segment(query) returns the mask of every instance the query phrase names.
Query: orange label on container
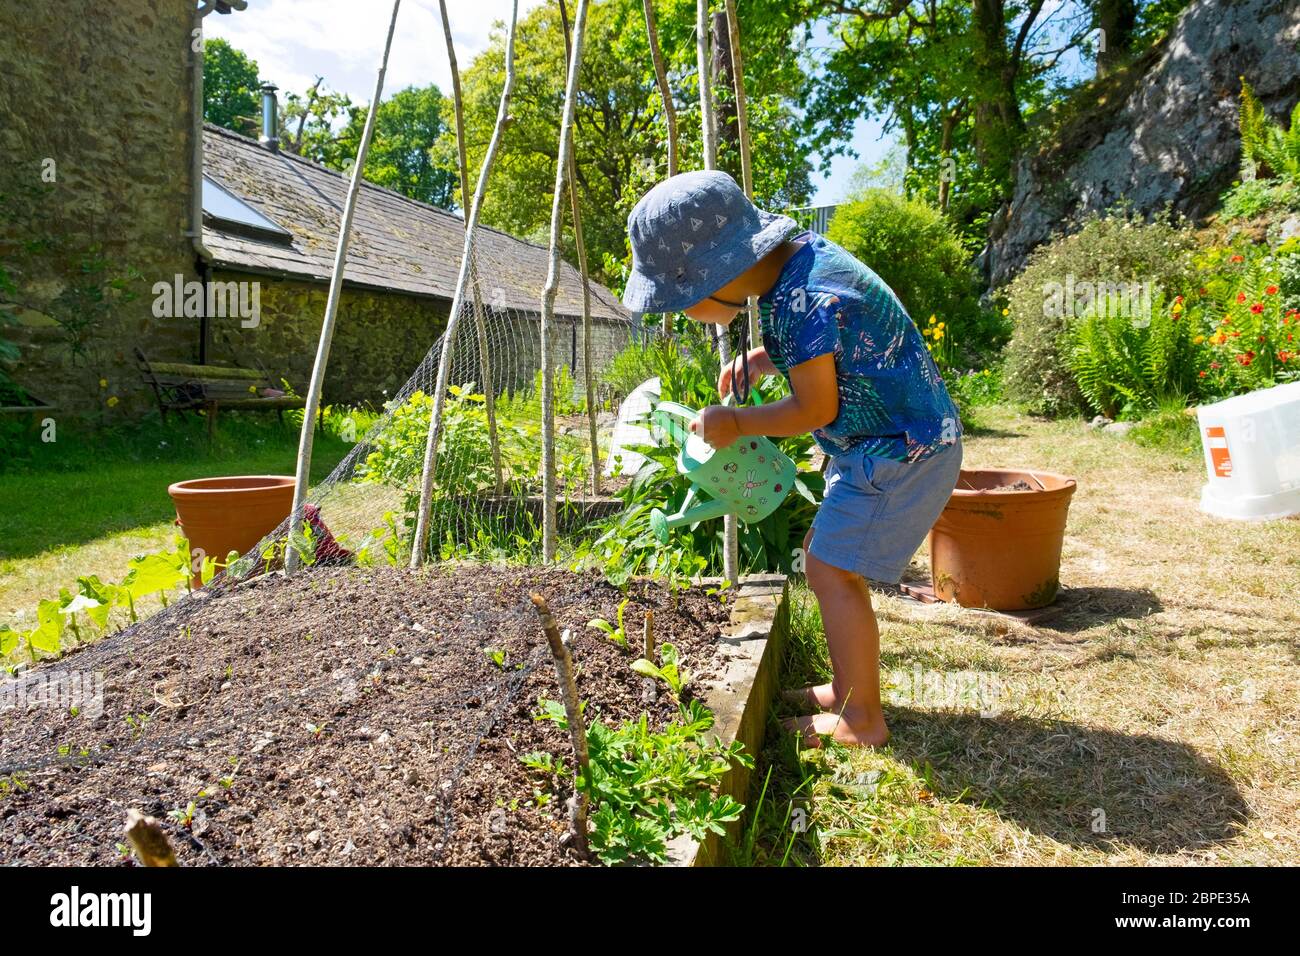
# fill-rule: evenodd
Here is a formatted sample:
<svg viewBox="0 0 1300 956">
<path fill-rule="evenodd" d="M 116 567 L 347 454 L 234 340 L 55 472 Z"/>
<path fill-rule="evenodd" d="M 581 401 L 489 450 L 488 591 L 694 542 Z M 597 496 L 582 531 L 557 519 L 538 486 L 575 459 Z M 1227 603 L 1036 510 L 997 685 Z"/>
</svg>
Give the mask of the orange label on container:
<svg viewBox="0 0 1300 956">
<path fill-rule="evenodd" d="M 1227 444 L 1226 436 L 1223 426 L 1213 426 L 1206 429 L 1205 433 L 1207 446 L 1215 476 L 1230 478 L 1232 473 L 1232 464 Z"/>
</svg>

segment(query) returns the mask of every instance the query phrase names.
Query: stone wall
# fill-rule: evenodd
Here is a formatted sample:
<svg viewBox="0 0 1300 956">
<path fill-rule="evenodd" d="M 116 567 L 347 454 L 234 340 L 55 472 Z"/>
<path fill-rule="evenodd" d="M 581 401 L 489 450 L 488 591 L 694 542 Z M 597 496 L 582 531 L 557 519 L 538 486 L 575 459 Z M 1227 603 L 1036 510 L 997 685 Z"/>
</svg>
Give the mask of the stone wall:
<svg viewBox="0 0 1300 956">
<path fill-rule="evenodd" d="M 60 3 L 0 4 L 0 265 L 16 287 L 0 297 L 21 323 L 0 333 L 18 345 L 21 357 L 4 370 L 33 397 L 70 413 L 101 411 L 109 421 L 139 414 L 154 403 L 134 364 L 135 347 L 155 361 L 198 362 L 201 321 L 196 317 L 154 317 L 154 284 L 198 280 L 197 261 L 188 231 L 192 137 L 190 60 L 193 0 L 133 0 L 125 5 L 66 0 Z M 326 402 L 381 402 L 404 384 L 445 326 L 448 302 L 399 294 L 351 288 L 344 292 L 325 388 Z M 207 361 L 265 368 L 305 395 L 327 296 L 327 285 L 215 270 L 214 281 L 258 281 L 261 312 L 257 326 L 245 329 L 238 318 L 211 318 Z M 490 350 L 503 370 L 501 388 L 528 384 L 540 362 L 537 317 L 516 315 L 493 323 Z M 628 325 L 596 323 L 595 363 L 602 368 L 628 341 Z M 573 320 L 558 319 L 554 358 L 564 366 L 574 363 Z M 470 323 L 459 345 L 476 348 Z"/>
<path fill-rule="evenodd" d="M 1056 134 L 1050 147 L 1020 160 L 1015 191 L 1008 213 L 993 227 L 994 238 L 982 262 L 987 280 L 998 286 L 1014 276 L 1032 249 L 1058 232 L 1075 229 L 1090 212 L 1103 212 L 1122 200 L 1131 203 L 1135 211 L 1152 216 L 1167 207 L 1195 218 L 1209 211 L 1240 170 L 1240 149 L 1237 110 L 1241 74 L 1250 82 L 1271 115 L 1285 122 L 1300 93 L 1300 4 L 1293 0 L 1193 0 L 1165 41 L 1134 68 L 1104 82 L 1105 99 Z"/>
<path fill-rule="evenodd" d="M 324 401 L 328 403 L 379 403 L 397 392 L 443 329 L 447 314 L 447 304 L 434 299 L 345 287 L 340 303 L 325 382 Z M 208 361 L 264 368 L 274 377 L 285 377 L 299 394 L 306 395 L 326 307 L 329 287 L 323 283 L 270 278 L 215 269 L 213 281 L 259 282 L 260 313 L 255 326 L 246 328 L 239 318 L 211 319 Z"/>
<path fill-rule="evenodd" d="M 198 339 L 192 321 L 153 317 L 151 285 L 177 275 L 195 278 L 195 255 L 187 238 L 192 138 L 190 87 L 191 0 L 136 0 L 124 5 L 68 0 L 58 3 L 4 3 L 0 7 L 0 262 L 17 288 L 12 294 L 1 293 L 21 322 L 5 334 L 22 349 L 19 364 L 8 373 L 31 394 L 64 410 L 88 410 L 118 395 L 112 415 L 126 414 L 146 401 L 131 353 L 137 344 L 158 358 L 194 361 Z"/>
</svg>

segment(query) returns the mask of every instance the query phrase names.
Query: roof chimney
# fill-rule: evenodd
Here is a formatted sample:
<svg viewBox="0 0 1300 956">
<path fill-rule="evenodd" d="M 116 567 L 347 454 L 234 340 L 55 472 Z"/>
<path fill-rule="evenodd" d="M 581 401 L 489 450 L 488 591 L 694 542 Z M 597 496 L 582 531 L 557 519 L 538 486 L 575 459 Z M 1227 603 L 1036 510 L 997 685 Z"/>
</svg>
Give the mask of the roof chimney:
<svg viewBox="0 0 1300 956">
<path fill-rule="evenodd" d="M 278 151 L 279 144 L 278 133 L 277 102 L 276 94 L 277 88 L 274 84 L 268 81 L 263 83 L 260 88 L 262 95 L 262 131 L 259 139 L 259 143 L 273 152 Z"/>
</svg>

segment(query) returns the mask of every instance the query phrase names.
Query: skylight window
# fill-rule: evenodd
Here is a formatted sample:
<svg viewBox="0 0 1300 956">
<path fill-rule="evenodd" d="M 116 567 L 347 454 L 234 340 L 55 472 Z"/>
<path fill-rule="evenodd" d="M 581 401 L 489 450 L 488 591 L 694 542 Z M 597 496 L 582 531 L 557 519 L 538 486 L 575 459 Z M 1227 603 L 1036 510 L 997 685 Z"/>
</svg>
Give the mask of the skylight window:
<svg viewBox="0 0 1300 956">
<path fill-rule="evenodd" d="M 202 186 L 202 204 L 205 223 L 215 229 L 253 239 L 288 245 L 292 242 L 292 234 L 209 178 L 204 176 Z"/>
</svg>

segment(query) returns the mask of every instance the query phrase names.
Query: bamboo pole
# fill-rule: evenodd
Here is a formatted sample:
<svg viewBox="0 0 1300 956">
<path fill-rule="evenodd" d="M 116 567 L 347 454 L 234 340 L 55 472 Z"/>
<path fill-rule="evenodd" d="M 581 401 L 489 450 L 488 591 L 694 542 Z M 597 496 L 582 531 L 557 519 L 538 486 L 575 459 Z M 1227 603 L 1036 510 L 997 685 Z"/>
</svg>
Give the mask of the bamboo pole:
<svg viewBox="0 0 1300 956">
<path fill-rule="evenodd" d="M 711 64 L 708 46 L 710 33 L 709 0 L 697 0 L 696 38 L 698 78 L 701 109 L 703 163 L 706 170 L 716 169 L 717 159 L 716 126 L 712 90 Z"/>
<path fill-rule="evenodd" d="M 556 508 L 555 433 L 553 383 L 554 373 L 551 349 L 551 336 L 561 263 L 559 246 L 563 219 L 563 201 L 569 160 L 572 149 L 572 130 L 579 74 L 585 37 L 588 0 L 578 0 L 573 29 L 572 48 L 567 75 L 565 99 L 561 120 L 552 208 L 549 250 L 550 262 L 541 304 L 541 353 L 543 388 L 542 402 L 543 528 L 543 560 L 553 562 L 556 552 Z"/>
<path fill-rule="evenodd" d="M 422 471 L 420 501 L 410 566 L 415 569 L 423 565 L 428 539 L 433 484 L 436 468 L 437 447 L 441 436 L 442 416 L 447 388 L 454 335 L 458 325 L 474 254 L 473 242 L 485 190 L 508 119 L 509 101 L 515 78 L 514 45 L 519 0 L 514 0 L 505 53 L 505 78 L 495 126 L 480 171 L 466 226 L 460 267 L 447 326 L 444 332 Z"/>
<path fill-rule="evenodd" d="M 496 493 L 501 494 L 504 488 L 500 449 L 497 430 L 494 387 L 485 318 L 482 305 L 477 265 L 471 263 L 471 285 L 473 296 L 473 309 L 480 359 L 481 384 L 485 398 L 485 410 L 488 428 L 490 451 L 493 466 Z M 468 169 L 462 91 L 453 39 L 445 0 L 438 0 L 447 50 L 451 77 L 458 156 L 458 167 L 461 190 L 462 206 L 465 210 L 465 222 L 468 230 L 468 211 L 464 204 L 469 200 Z"/>
<path fill-rule="evenodd" d="M 677 175 L 678 159 L 677 120 L 675 107 L 668 79 L 666 66 L 658 40 L 656 20 L 653 7 L 653 0 L 643 0 L 643 5 L 649 49 L 664 109 L 665 121 L 667 129 L 667 178 Z M 670 313 L 664 313 L 662 317 L 663 334 L 668 335 L 672 332 Z"/>
<path fill-rule="evenodd" d="M 576 251 L 579 261 L 582 285 L 583 313 L 582 317 L 584 369 L 584 383 L 588 417 L 589 438 L 591 461 L 591 492 L 594 498 L 600 495 L 600 463 L 596 416 L 594 382 L 592 373 L 591 304 L 589 273 L 580 208 L 575 151 L 570 149 L 567 171 L 572 209 Z M 566 59 L 571 57 L 571 40 L 565 0 L 559 0 L 560 13 L 565 37 Z"/>
<path fill-rule="evenodd" d="M 717 142 L 712 94 L 711 63 L 708 46 L 710 31 L 709 0 L 697 0 L 696 35 L 704 168 L 709 171 L 717 168 Z M 737 518 L 728 514 L 724 520 L 724 575 L 731 584 L 737 583 L 739 562 Z M 715 326 L 721 363 L 725 366 L 731 362 L 730 344 L 725 326 Z"/>
<path fill-rule="evenodd" d="M 328 361 L 342 289 L 352 222 L 363 178 L 363 173 L 381 96 L 399 8 L 401 0 L 394 0 L 380 67 L 356 159 L 340 225 L 327 303 L 304 411 L 296 468 L 295 487 L 290 522 L 288 545 L 285 551 L 285 565 L 287 573 L 296 570 L 300 562 L 296 544 L 302 532 L 303 510 L 308 489 L 315 428 L 321 402 L 324 374 Z"/>
<path fill-rule="evenodd" d="M 739 23 L 734 0 L 725 0 L 725 6 L 736 107 L 737 135 L 742 171 L 742 186 L 747 197 L 752 201 L 754 196 L 750 138 L 747 120 L 747 110 Z M 751 344 L 758 345 L 761 341 L 761 330 L 758 316 L 757 297 L 750 296 L 747 301 Z"/>
<path fill-rule="evenodd" d="M 544 597 L 534 592 L 529 595 L 538 615 L 555 663 L 557 678 L 575 757 L 574 792 L 570 807 L 569 837 L 578 853 L 585 855 L 587 851 L 587 825 L 588 791 L 590 784 L 590 765 L 586 731 L 576 684 L 571 656 L 564 642 L 552 613 Z M 587 0 L 579 0 L 578 17 L 582 17 Z M 583 783 L 580 787 L 577 782 L 580 775 Z"/>
</svg>

